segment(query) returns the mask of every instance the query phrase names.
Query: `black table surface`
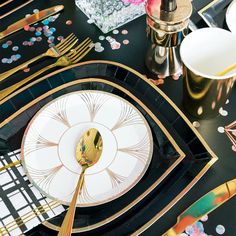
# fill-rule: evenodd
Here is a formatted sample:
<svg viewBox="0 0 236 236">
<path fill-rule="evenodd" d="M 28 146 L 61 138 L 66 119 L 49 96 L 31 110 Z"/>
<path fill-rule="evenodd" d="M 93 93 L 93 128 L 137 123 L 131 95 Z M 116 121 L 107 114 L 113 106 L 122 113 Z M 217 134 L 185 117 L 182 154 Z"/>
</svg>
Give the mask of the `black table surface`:
<svg viewBox="0 0 236 236">
<path fill-rule="evenodd" d="M 207 120 L 199 120 L 200 126 L 198 130 L 215 153 L 220 158 L 210 169 L 186 195 L 169 211 L 157 222 L 144 232 L 143 235 L 159 235 L 174 224 L 178 215 L 190 205 L 206 193 L 219 185 L 236 177 L 235 166 L 236 154 L 232 149 L 232 144 L 226 135 L 222 134 L 217 131 L 218 127 L 223 127 L 231 123 L 236 120 L 236 88 L 234 87 L 232 93 L 229 98 L 229 103 L 225 105 L 224 109 L 228 112 L 227 116 L 220 115 L 213 119 Z M 146 37 L 146 27 L 145 16 L 143 16 L 119 28 L 119 30 L 127 29 L 129 33 L 125 35 L 120 34 L 116 35 L 109 33 L 105 36 L 109 35 L 121 42 L 125 39 L 129 40 L 129 45 L 122 45 L 119 50 L 112 50 L 109 44 L 106 40 L 101 42 L 105 49 L 101 54 L 94 51 L 87 55 L 84 60 L 94 60 L 99 59 L 119 62 L 135 69 L 143 74 L 147 74 L 147 70 L 144 63 L 145 54 L 149 43 Z M 88 18 L 76 7 L 74 1 L 58 0 L 52 0 L 49 2 L 45 0 L 36 0 L 22 9 L 2 20 L 2 24 L 0 24 L 0 31 L 4 29 L 9 24 L 25 16 L 25 14 L 32 13 L 33 9 L 41 9 L 60 4 L 65 5 L 65 10 L 53 24 L 57 31 L 57 35 L 61 35 L 65 36 L 72 32 L 76 34 L 80 40 L 88 36 L 95 42 L 99 42 L 98 36 L 105 35 L 93 24 L 87 24 Z M 204 225 L 205 231 L 212 235 L 218 235 L 215 230 L 216 226 L 220 224 L 224 225 L 226 229 L 224 235 L 230 235 L 232 236 L 236 234 L 236 218 L 235 214 L 236 210 L 236 201 L 235 197 L 209 215 L 209 219 Z M 159 87 L 182 109 L 191 122 L 198 120 L 190 115 L 182 108 L 182 78 L 176 81 L 171 78 L 166 78 L 164 84 Z M 49 44 L 42 42 L 40 48 L 36 46 L 28 47 L 20 47 L 19 52 L 22 56 L 22 59 L 12 65 L 0 63 L 0 72 L 5 71 L 21 63 L 45 50 Z M 20 31 L 1 41 L 1 45 L 8 40 L 12 40 L 15 45 L 20 44 L 28 36 L 26 31 Z M 41 225 L 27 233 L 27 235 L 55 235 L 54 232 Z M 192 21 L 199 27 L 208 27 L 199 16 L 196 12 L 192 16 Z M 49 63 L 47 59 L 35 65 L 29 73 L 36 71 Z M 195 10 L 199 9 L 211 1 L 202 1 L 194 0 L 194 6 Z M 9 56 L 4 49 L 0 46 L 0 59 Z M 66 20 L 72 20 L 72 25 L 66 25 Z M 4 84 L 0 84 L 0 89 L 4 88 Z M 20 77 L 26 76 L 22 73 Z M 227 28 L 226 23 L 223 27 Z"/>
</svg>

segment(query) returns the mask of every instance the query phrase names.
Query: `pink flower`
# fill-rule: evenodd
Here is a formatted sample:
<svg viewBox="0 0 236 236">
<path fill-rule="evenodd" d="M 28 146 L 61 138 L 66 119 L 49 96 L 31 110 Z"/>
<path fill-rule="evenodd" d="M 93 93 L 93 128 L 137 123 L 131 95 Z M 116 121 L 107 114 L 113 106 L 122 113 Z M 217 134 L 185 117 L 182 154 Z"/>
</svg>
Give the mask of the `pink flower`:
<svg viewBox="0 0 236 236">
<path fill-rule="evenodd" d="M 126 3 L 131 3 L 136 5 L 140 4 L 146 0 L 121 0 Z"/>
</svg>

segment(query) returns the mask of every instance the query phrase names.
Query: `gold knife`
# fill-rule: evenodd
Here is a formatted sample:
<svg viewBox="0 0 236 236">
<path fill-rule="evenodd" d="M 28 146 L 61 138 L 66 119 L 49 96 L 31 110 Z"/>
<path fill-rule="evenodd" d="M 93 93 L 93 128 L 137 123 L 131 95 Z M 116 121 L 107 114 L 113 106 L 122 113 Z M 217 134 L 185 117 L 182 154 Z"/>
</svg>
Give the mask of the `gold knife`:
<svg viewBox="0 0 236 236">
<path fill-rule="evenodd" d="M 33 24 L 46 18 L 64 9 L 64 6 L 62 5 L 59 5 L 52 7 L 38 12 L 20 20 L 7 27 L 4 31 L 0 32 L 0 39 L 2 39 L 11 34 L 15 32 L 24 28 L 24 26 Z"/>
<path fill-rule="evenodd" d="M 199 220 L 204 216 L 208 214 L 220 206 L 235 195 L 236 193 L 236 179 L 227 182 L 219 186 L 208 193 L 201 198 L 192 205 L 180 215 L 177 219 L 177 223 L 164 234 L 162 235 L 165 236 L 176 236 L 182 233 L 183 233 L 187 226 L 191 225 L 198 221 Z"/>
</svg>

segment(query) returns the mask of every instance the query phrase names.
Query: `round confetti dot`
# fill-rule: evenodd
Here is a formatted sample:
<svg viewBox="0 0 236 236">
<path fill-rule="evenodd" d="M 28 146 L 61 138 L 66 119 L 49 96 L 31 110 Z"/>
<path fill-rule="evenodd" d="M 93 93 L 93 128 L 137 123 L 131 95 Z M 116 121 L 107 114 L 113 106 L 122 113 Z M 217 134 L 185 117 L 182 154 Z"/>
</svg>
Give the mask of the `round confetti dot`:
<svg viewBox="0 0 236 236">
<path fill-rule="evenodd" d="M 36 41 L 36 37 L 31 37 L 30 40 L 30 42 L 35 42 Z"/>
<path fill-rule="evenodd" d="M 35 34 L 35 36 L 40 36 L 42 33 L 39 31 L 38 30 Z"/>
<path fill-rule="evenodd" d="M 101 47 L 101 43 L 100 42 L 96 42 L 95 44 L 95 48 L 100 47 Z"/>
<path fill-rule="evenodd" d="M 126 45 L 130 44 L 129 43 L 129 41 L 130 40 L 127 39 L 123 40 L 123 44 Z"/>
<path fill-rule="evenodd" d="M 3 45 L 2 43 L 2 48 L 6 49 L 7 47 L 8 49 L 8 46 L 5 42 Z"/>
<path fill-rule="evenodd" d="M 16 58 L 19 59 L 21 58 L 21 55 L 20 54 L 16 54 Z"/>
<path fill-rule="evenodd" d="M 50 46 L 48 47 L 52 47 L 56 45 L 52 43 L 48 45 Z"/>
<path fill-rule="evenodd" d="M 42 27 L 38 27 L 37 26 L 36 31 L 40 32 L 44 29 Z"/>
<path fill-rule="evenodd" d="M 54 33 L 56 30 L 56 28 L 52 27 L 54 28 L 50 28 L 50 31 Z"/>
<path fill-rule="evenodd" d="M 227 99 L 225 104 L 228 104 L 229 103 L 229 99 Z"/>
<path fill-rule="evenodd" d="M 25 31 L 29 31 L 30 27 L 29 25 L 25 25 L 24 28 Z"/>
<path fill-rule="evenodd" d="M 38 42 L 42 41 L 42 37 L 37 37 L 36 40 Z"/>
<path fill-rule="evenodd" d="M 55 21 L 54 20 L 53 16 L 51 16 L 47 19 L 51 22 Z"/>
<path fill-rule="evenodd" d="M 30 68 L 27 67 L 22 70 L 27 73 L 28 72 L 30 71 Z"/>
<path fill-rule="evenodd" d="M 221 235 L 225 233 L 225 227 L 222 225 L 217 225 L 216 230 L 217 234 L 220 234 Z"/>
<path fill-rule="evenodd" d="M 54 41 L 55 37 L 54 36 L 50 36 L 48 39 L 48 40 L 53 41 Z"/>
<path fill-rule="evenodd" d="M 233 145 L 232 147 L 232 151 L 236 152 L 236 146 Z"/>
<path fill-rule="evenodd" d="M 114 31 L 113 29 L 113 34 L 118 34 L 119 32 L 119 30 L 115 29 Z"/>
<path fill-rule="evenodd" d="M 200 106 L 197 111 L 197 114 L 200 115 L 203 113 L 203 108 L 204 107 Z"/>
<path fill-rule="evenodd" d="M 65 38 L 62 36 L 58 36 L 57 39 L 59 41 L 63 40 Z"/>
<path fill-rule="evenodd" d="M 47 25 L 49 24 L 49 20 L 47 19 L 46 19 L 42 21 L 42 24 Z"/>
<path fill-rule="evenodd" d="M 104 47 L 101 46 L 96 48 L 95 46 L 95 50 L 96 52 L 100 52 L 104 51 Z"/>
<path fill-rule="evenodd" d="M 190 235 L 193 234 L 194 231 L 192 226 L 188 226 L 187 228 L 186 226 L 185 232 Z"/>
<path fill-rule="evenodd" d="M 8 58 L 7 60 L 7 58 L 4 58 L 0 61 L 3 63 L 7 63 Z"/>
<path fill-rule="evenodd" d="M 208 219 L 208 215 L 203 216 L 200 220 L 203 222 L 206 222 Z"/>
<path fill-rule="evenodd" d="M 28 46 L 33 46 L 34 44 L 34 42 L 30 41 L 29 43 L 28 41 Z"/>
<path fill-rule="evenodd" d="M 72 25 L 72 21 L 71 20 L 67 20 L 66 23 L 66 25 Z"/>
<path fill-rule="evenodd" d="M 19 49 L 19 47 L 17 46 L 15 46 L 11 49 L 14 51 L 18 51 Z"/>
<path fill-rule="evenodd" d="M 7 63 L 10 64 L 14 61 L 10 58 L 11 59 L 7 59 Z"/>
<path fill-rule="evenodd" d="M 100 41 L 105 40 L 105 36 L 101 35 L 100 37 L 99 35 L 99 40 L 102 40 Z"/>
<path fill-rule="evenodd" d="M 32 15 L 30 14 L 26 14 L 25 17 L 26 18 Z"/>
<path fill-rule="evenodd" d="M 224 127 L 218 127 L 218 129 L 217 129 L 219 133 L 224 133 Z"/>
<path fill-rule="evenodd" d="M 94 23 L 94 20 L 93 19 L 89 19 L 88 18 L 87 23 L 90 24 Z"/>
<path fill-rule="evenodd" d="M 116 42 L 111 43 L 111 46 L 112 50 L 118 50 L 120 48 L 121 44 L 119 42 L 115 41 Z"/>
<path fill-rule="evenodd" d="M 122 30 L 122 32 L 120 32 L 124 35 L 127 35 L 128 34 L 128 30 Z"/>
<path fill-rule="evenodd" d="M 200 123 L 198 121 L 194 121 L 193 124 L 193 125 L 195 128 L 199 128 L 200 127 Z"/>
<path fill-rule="evenodd" d="M 227 116 L 228 114 L 229 113 L 225 110 L 223 110 L 222 106 L 219 110 L 219 114 L 223 116 Z"/>
<path fill-rule="evenodd" d="M 22 44 L 25 46 L 28 45 L 28 41 L 24 41 Z"/>
<path fill-rule="evenodd" d="M 17 55 L 12 55 L 11 58 L 13 61 L 17 61 L 18 60 L 16 56 Z"/>
<path fill-rule="evenodd" d="M 45 30 L 49 29 L 49 26 L 45 25 L 44 27 L 43 25 L 43 30 Z"/>
<path fill-rule="evenodd" d="M 106 39 L 107 40 L 109 41 L 111 38 L 111 36 L 107 36 Z"/>
<path fill-rule="evenodd" d="M 31 27 L 30 26 L 29 31 L 34 32 L 35 31 L 35 27 Z"/>
<path fill-rule="evenodd" d="M 10 41 L 8 41 L 5 43 L 9 46 L 12 45 L 12 41 L 8 40 Z"/>
<path fill-rule="evenodd" d="M 38 13 L 39 11 L 39 9 L 35 9 L 34 8 L 33 13 Z"/>
</svg>

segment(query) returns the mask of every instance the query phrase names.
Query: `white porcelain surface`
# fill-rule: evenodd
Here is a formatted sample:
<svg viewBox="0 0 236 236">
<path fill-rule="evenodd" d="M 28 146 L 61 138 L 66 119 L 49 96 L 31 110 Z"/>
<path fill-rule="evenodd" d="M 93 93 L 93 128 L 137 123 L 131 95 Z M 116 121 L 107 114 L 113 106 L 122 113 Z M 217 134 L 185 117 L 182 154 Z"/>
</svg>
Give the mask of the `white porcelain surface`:
<svg viewBox="0 0 236 236">
<path fill-rule="evenodd" d="M 236 0 L 234 0 L 229 6 L 226 13 L 226 22 L 230 31 L 236 34 Z"/>
<path fill-rule="evenodd" d="M 236 70 L 231 71 L 230 73 L 224 76 L 213 76 L 223 70 L 232 64 L 236 63 L 236 36 L 230 32 L 226 30 L 218 28 L 203 28 L 195 31 L 186 36 L 181 45 L 180 49 L 180 53 L 183 63 L 192 71 L 196 74 L 200 75 L 207 78 L 217 79 L 221 79 L 228 78 L 232 76 L 236 75 Z"/>
<path fill-rule="evenodd" d="M 132 188 L 143 176 L 149 165 L 152 155 L 153 146 L 150 128 L 141 113 L 131 104 L 119 97 L 111 94 L 99 91 L 80 91 L 62 96 L 48 104 L 36 114 L 28 126 L 22 144 L 22 152 L 23 164 L 30 179 L 40 191 L 50 198 L 58 200 L 68 205 L 72 198 L 81 171 L 81 167 L 77 162 L 75 156 L 75 151 L 77 143 L 84 132 L 90 128 L 96 128 L 101 133 L 103 140 L 103 152 L 98 162 L 87 170 L 85 176 L 85 180 L 82 192 L 78 199 L 78 206 L 92 206 L 104 203 L 112 200 L 122 195 Z"/>
</svg>

